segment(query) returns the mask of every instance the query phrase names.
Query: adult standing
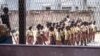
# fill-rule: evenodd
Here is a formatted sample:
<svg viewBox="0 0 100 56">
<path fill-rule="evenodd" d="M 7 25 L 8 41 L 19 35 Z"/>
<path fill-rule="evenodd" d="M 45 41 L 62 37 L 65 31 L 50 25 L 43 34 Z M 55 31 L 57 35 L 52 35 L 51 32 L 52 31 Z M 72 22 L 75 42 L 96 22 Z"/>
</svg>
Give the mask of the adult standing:
<svg viewBox="0 0 100 56">
<path fill-rule="evenodd" d="M 4 14 L 1 15 L 1 19 L 2 23 L 0 26 L 0 44 L 12 44 L 13 42 L 12 43 L 12 38 L 10 34 L 10 29 L 11 31 L 10 25 L 8 11 L 9 13 L 9 9 L 6 7 L 4 7 L 3 10 Z"/>
<path fill-rule="evenodd" d="M 6 7 L 4 7 L 3 10 L 3 14 L 1 16 L 2 23 L 6 25 L 9 30 L 11 30 L 9 19 L 9 13 L 8 15 L 9 9 Z"/>
</svg>

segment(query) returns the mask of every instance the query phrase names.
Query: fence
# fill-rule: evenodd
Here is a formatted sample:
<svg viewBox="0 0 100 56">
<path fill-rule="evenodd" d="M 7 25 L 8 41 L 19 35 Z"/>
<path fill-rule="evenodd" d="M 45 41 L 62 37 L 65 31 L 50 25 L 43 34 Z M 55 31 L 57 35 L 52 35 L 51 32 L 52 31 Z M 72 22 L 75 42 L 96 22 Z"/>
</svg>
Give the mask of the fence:
<svg viewBox="0 0 100 56">
<path fill-rule="evenodd" d="M 37 24 L 41 24 L 43 25 L 47 24 L 45 23 L 49 21 L 52 22 L 58 22 L 63 19 L 68 15 L 70 15 L 70 19 L 80 19 L 88 21 L 94 21 L 95 19 L 97 28 L 98 32 L 100 29 L 100 24 L 99 26 L 100 21 L 99 19 L 100 13 L 99 8 L 100 8 L 99 4 L 100 6 L 99 0 L 97 1 L 91 0 L 93 1 L 87 0 L 87 1 L 85 0 L 81 1 L 77 0 L 73 1 L 75 0 L 67 0 L 69 1 L 61 0 L 62 1 L 58 0 L 50 1 L 51 0 L 46 1 L 38 0 L 31 1 L 33 0 L 26 0 L 26 13 L 27 11 L 26 16 L 26 28 L 27 28 L 32 25 L 34 28 L 35 29 Z M 4 0 L 6 1 L 2 1 L 0 2 L 1 6 L 1 10 L 0 11 L 2 15 L 2 8 L 6 6 L 7 7 L 8 7 L 10 11 L 9 13 L 10 23 L 12 30 L 14 29 L 17 30 L 19 29 L 19 25 L 18 23 L 19 19 L 18 14 L 18 0 Z M 45 3 L 46 2 L 48 3 Z"/>
</svg>

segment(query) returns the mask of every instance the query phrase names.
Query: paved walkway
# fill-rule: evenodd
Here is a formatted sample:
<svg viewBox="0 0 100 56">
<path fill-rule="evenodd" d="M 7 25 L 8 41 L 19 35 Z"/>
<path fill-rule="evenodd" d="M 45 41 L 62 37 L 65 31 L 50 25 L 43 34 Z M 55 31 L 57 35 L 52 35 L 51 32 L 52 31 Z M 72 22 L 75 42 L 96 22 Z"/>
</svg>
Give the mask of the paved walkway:
<svg viewBox="0 0 100 56">
<path fill-rule="evenodd" d="M 88 46 L 100 46 L 100 33 L 96 33 L 98 34 L 95 34 L 95 38 L 94 42 L 89 43 Z"/>
<path fill-rule="evenodd" d="M 95 35 L 95 39 L 94 42 L 92 42 L 86 45 L 89 46 L 100 46 L 100 33 L 96 33 Z M 15 44 L 15 41 L 13 41 L 13 44 Z"/>
</svg>

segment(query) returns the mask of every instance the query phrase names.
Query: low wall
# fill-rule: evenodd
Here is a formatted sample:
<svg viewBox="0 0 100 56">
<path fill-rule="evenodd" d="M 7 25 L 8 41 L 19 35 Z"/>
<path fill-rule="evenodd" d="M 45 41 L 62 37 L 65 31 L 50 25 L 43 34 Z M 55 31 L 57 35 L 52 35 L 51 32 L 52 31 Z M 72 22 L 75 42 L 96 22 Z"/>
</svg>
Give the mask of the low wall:
<svg viewBox="0 0 100 56">
<path fill-rule="evenodd" d="M 100 56 L 100 47 L 82 47 L 68 46 L 33 46 L 19 45 L 0 45 L 0 56 Z"/>
</svg>

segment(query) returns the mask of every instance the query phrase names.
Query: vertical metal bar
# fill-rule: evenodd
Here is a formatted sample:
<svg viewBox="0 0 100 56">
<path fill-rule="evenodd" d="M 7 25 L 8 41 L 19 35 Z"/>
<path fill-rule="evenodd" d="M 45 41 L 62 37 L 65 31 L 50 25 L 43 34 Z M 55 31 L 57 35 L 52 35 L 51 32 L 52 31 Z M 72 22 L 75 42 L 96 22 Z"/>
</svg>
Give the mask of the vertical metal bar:
<svg viewBox="0 0 100 56">
<path fill-rule="evenodd" d="M 19 4 L 19 44 L 26 44 L 26 0 L 18 0 Z"/>
<path fill-rule="evenodd" d="M 87 0 L 83 0 L 83 9 L 85 9 L 86 11 L 87 7 Z"/>
</svg>

